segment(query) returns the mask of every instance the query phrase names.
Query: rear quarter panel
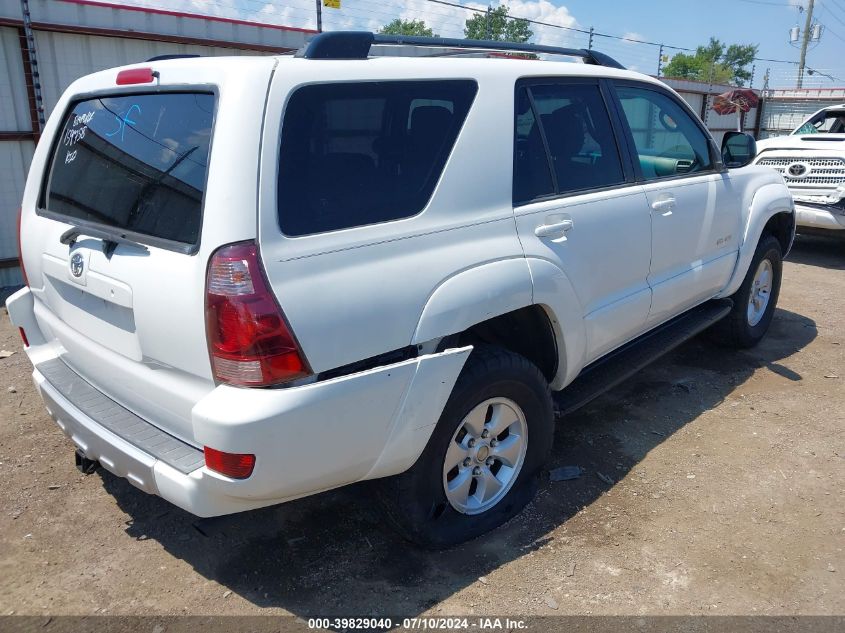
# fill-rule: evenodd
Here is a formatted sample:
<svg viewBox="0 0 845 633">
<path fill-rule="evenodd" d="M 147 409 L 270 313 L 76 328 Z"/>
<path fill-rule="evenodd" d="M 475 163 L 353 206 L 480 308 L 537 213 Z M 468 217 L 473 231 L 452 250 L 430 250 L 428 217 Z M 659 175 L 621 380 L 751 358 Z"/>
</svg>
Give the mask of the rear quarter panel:
<svg viewBox="0 0 845 633">
<path fill-rule="evenodd" d="M 272 287 L 313 370 L 319 372 L 410 345 L 421 337 L 414 337 L 430 296 L 446 281 L 476 267 L 523 257 L 512 217 L 511 199 L 513 85 L 488 69 L 462 76 L 458 70 L 448 78 L 477 80 L 478 93 L 431 199 L 420 214 L 406 219 L 299 237 L 287 237 L 280 232 L 277 209 L 277 164 L 284 106 L 290 92 L 302 84 L 315 83 L 313 69 L 319 68 L 322 81 L 357 81 L 445 78 L 437 69 L 425 64 L 398 64 L 333 62 L 292 59 L 282 63 L 271 88 L 262 152 L 259 230 L 263 262 Z M 513 291 L 530 303 L 531 279 L 523 259 L 517 266 L 500 264 L 508 270 L 507 283 L 484 292 L 490 303 L 479 312 L 511 309 L 512 299 L 503 295 Z M 460 330 L 460 320 L 440 319 L 435 327 L 420 326 L 426 337 L 443 336 Z"/>
</svg>

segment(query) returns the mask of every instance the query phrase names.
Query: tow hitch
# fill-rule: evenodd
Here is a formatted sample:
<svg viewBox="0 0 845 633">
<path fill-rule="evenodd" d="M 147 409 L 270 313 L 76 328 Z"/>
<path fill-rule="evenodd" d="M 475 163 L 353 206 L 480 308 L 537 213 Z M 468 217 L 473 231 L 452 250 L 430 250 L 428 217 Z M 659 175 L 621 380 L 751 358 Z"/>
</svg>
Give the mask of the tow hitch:
<svg viewBox="0 0 845 633">
<path fill-rule="evenodd" d="M 84 474 L 89 475 L 94 473 L 100 466 L 99 462 L 95 460 L 92 460 L 86 457 L 83 452 L 77 449 L 75 452 L 75 463 L 78 470 Z"/>
</svg>

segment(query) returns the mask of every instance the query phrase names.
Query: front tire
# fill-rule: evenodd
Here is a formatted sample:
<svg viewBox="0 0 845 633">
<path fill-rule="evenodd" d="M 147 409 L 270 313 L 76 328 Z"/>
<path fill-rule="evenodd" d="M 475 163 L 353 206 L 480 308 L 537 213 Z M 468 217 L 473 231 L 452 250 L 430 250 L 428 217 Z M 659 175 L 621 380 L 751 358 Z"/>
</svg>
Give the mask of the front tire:
<svg viewBox="0 0 845 633">
<path fill-rule="evenodd" d="M 780 290 L 782 274 L 782 254 L 780 242 L 772 235 L 764 235 L 759 242 L 745 278 L 739 289 L 731 297 L 735 303 L 729 315 L 713 327 L 712 336 L 717 343 L 736 348 L 750 348 L 756 346 L 766 334 L 772 321 Z"/>
<path fill-rule="evenodd" d="M 493 346 L 480 346 L 473 351 L 461 373 L 428 444 L 417 462 L 405 473 L 378 482 L 382 504 L 390 521 L 404 537 L 425 547 L 446 548 L 484 534 L 515 516 L 535 495 L 540 471 L 547 459 L 553 439 L 554 416 L 548 383 L 536 366 L 520 355 Z"/>
</svg>

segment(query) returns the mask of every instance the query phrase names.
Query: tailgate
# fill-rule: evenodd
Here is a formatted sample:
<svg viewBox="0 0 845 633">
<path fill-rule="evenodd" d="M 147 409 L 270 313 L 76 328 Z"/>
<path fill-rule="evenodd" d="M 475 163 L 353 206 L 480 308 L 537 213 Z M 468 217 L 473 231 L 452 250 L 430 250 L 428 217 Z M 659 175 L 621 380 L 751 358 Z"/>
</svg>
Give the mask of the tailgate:
<svg viewBox="0 0 845 633">
<path fill-rule="evenodd" d="M 274 64 L 272 58 L 154 61 L 154 81 L 115 89 L 117 70 L 105 71 L 76 82 L 57 106 L 34 157 L 22 210 L 21 239 L 24 265 L 33 294 L 35 318 L 47 340 L 55 343 L 63 361 L 96 388 L 132 412 L 189 443 L 195 441 L 190 417 L 193 406 L 213 389 L 205 329 L 205 278 L 209 255 L 224 243 L 255 238 L 256 180 L 260 132 L 265 97 Z"/>
</svg>

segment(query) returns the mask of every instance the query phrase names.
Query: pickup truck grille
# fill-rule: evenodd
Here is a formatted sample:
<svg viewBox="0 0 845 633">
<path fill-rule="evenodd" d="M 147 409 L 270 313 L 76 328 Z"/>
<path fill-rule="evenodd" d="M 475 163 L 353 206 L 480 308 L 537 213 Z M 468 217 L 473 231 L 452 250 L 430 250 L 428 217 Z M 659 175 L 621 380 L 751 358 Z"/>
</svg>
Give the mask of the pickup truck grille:
<svg viewBox="0 0 845 633">
<path fill-rule="evenodd" d="M 805 185 L 836 185 L 845 181 L 845 159 L 839 158 L 809 158 L 797 156 L 793 157 L 763 157 L 755 164 L 773 168 L 784 176 L 788 185 L 800 186 Z M 794 163 L 801 163 L 810 167 L 808 176 L 797 178 L 790 177 L 787 171 L 788 166 Z"/>
</svg>

